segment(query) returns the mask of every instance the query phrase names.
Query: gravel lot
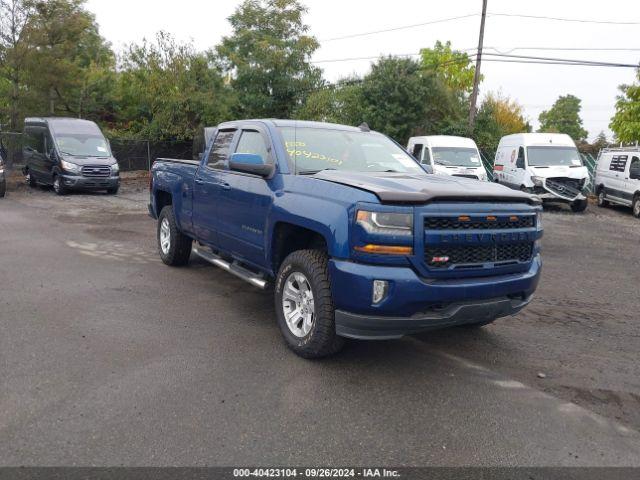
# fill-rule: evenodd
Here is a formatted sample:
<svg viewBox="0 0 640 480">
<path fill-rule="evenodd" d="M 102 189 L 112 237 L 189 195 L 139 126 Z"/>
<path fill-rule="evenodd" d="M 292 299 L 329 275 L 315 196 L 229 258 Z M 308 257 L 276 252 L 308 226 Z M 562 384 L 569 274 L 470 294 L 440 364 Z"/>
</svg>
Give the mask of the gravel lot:
<svg viewBox="0 0 640 480">
<path fill-rule="evenodd" d="M 625 209 L 591 207 L 581 216 L 557 208 L 545 211 L 544 270 L 536 300 L 518 316 L 501 320 L 477 333 L 464 329 L 445 330 L 389 342 L 353 342 L 337 357 L 317 362 L 301 360 L 286 349 L 276 328 L 271 296 L 193 258 L 189 268 L 172 269 L 161 264 L 155 250 L 155 223 L 146 214 L 146 178 L 127 178 L 118 196 L 74 194 L 58 198 L 49 190 L 14 187 L 0 203 L 1 240 L 0 255 L 0 439 L 0 465 L 217 465 L 252 464 L 535 465 L 640 465 L 640 334 L 638 285 L 640 222 Z"/>
</svg>

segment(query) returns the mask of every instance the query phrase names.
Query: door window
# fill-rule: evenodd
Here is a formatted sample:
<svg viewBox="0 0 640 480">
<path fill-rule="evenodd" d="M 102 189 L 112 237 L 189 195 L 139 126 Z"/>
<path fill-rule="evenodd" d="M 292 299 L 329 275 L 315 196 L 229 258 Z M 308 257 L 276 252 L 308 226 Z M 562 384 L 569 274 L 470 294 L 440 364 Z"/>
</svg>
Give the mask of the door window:
<svg viewBox="0 0 640 480">
<path fill-rule="evenodd" d="M 518 155 L 516 163 L 516 168 L 525 168 L 525 156 L 524 149 L 521 145 L 521 147 L 519 147 Z"/>
<path fill-rule="evenodd" d="M 418 161 L 422 161 L 423 144 L 415 144 L 413 148 L 412 154 Z"/>
<path fill-rule="evenodd" d="M 216 137 L 207 161 L 207 167 L 215 169 L 223 169 L 228 156 L 231 143 L 235 134 L 235 130 L 223 130 L 225 131 L 220 131 Z"/>
<path fill-rule="evenodd" d="M 640 158 L 636 156 L 634 156 L 631 161 L 630 168 L 631 169 L 636 169 L 640 168 Z"/>
<path fill-rule="evenodd" d="M 43 154 L 45 152 L 44 137 L 44 129 L 31 127 L 25 129 L 25 150 L 30 151 L 34 153 L 39 153 Z"/>
<path fill-rule="evenodd" d="M 265 163 L 269 163 L 269 158 L 268 149 L 264 137 L 259 132 L 250 130 L 244 130 L 242 133 L 236 149 L 236 153 L 247 153 L 260 155 Z"/>
</svg>

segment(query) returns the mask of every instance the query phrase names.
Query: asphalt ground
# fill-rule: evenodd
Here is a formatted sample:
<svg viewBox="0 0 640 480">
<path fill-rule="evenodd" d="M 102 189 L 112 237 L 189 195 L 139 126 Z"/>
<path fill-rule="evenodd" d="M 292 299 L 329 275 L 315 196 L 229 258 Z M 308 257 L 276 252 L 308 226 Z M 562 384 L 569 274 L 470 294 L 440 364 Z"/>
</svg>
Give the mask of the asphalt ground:
<svg viewBox="0 0 640 480">
<path fill-rule="evenodd" d="M 50 190 L 13 189 L 0 203 L 0 465 L 124 466 L 257 465 L 640 466 L 640 299 L 637 294 L 640 222 L 624 209 L 599 209 L 592 205 L 583 216 L 556 209 L 545 211 L 544 272 L 535 301 L 519 315 L 499 320 L 479 331 L 457 328 L 382 342 L 350 342 L 342 353 L 330 359 L 310 361 L 297 357 L 285 347 L 276 325 L 272 296 L 192 257 L 189 267 L 171 269 L 160 262 L 156 250 L 154 221 L 146 215 L 147 196 L 144 179 L 126 181 L 118 196 L 79 193 L 57 198 Z"/>
</svg>

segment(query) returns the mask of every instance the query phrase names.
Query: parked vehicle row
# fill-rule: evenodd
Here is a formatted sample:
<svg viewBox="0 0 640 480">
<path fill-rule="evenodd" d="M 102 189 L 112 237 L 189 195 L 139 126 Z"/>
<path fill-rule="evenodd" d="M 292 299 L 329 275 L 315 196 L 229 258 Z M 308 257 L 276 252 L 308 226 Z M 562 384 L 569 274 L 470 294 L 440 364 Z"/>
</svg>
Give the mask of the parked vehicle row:
<svg viewBox="0 0 640 480">
<path fill-rule="evenodd" d="M 117 194 L 120 185 L 119 166 L 112 154 L 108 142 L 97 125 L 93 122 L 79 119 L 50 117 L 52 118 L 25 118 L 23 156 L 25 163 L 23 171 L 29 185 L 33 187 L 39 184 L 53 186 L 54 191 L 60 196 L 71 190 L 105 190 L 110 194 Z"/>
<path fill-rule="evenodd" d="M 278 325 L 288 346 L 302 357 L 315 358 L 338 352 L 346 339 L 388 339 L 425 330 L 461 325 L 479 327 L 519 311 L 530 302 L 541 272 L 539 241 L 542 235 L 541 204 L 535 196 L 492 183 L 441 175 L 429 175 L 407 151 L 382 134 L 370 131 L 365 124 L 359 128 L 320 123 L 282 120 L 253 120 L 223 123 L 214 130 L 200 161 L 159 159 L 152 166 L 149 212 L 157 221 L 157 239 L 161 260 L 172 267 L 188 263 L 191 252 L 262 289 L 272 285 Z"/>
</svg>

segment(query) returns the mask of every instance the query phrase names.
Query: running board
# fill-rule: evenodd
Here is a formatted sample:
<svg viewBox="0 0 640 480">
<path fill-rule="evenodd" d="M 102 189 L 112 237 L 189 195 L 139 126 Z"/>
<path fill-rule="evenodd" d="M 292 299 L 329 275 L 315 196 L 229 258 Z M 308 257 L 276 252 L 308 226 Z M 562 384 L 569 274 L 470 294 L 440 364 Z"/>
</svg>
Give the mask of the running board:
<svg viewBox="0 0 640 480">
<path fill-rule="evenodd" d="M 261 276 L 243 267 L 235 262 L 230 263 L 214 253 L 209 251 L 201 250 L 202 246 L 196 245 L 193 250 L 196 255 L 208 262 L 232 274 L 261 289 L 266 289 L 268 282 Z"/>
</svg>

